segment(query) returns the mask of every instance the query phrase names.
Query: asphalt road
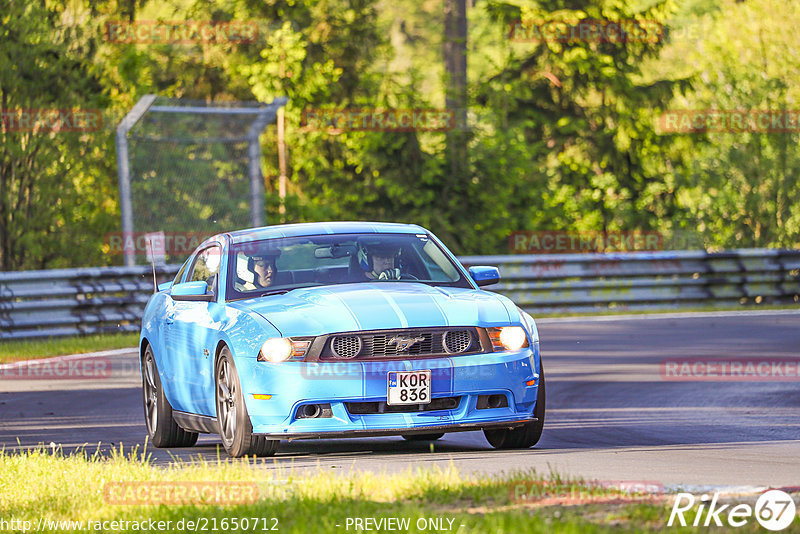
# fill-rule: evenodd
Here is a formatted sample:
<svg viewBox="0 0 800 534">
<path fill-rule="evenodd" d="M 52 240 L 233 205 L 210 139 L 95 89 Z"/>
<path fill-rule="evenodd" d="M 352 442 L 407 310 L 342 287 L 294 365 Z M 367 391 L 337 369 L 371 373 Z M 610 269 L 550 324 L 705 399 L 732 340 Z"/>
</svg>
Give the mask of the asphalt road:
<svg viewBox="0 0 800 534">
<path fill-rule="evenodd" d="M 534 450 L 494 451 L 479 432 L 449 434 L 433 445 L 406 442 L 398 437 L 385 438 L 282 442 L 275 459 L 265 466 L 270 469 L 315 468 L 349 470 L 400 471 L 419 466 L 447 467 L 451 461 L 463 472 L 497 473 L 529 468 L 544 474 L 551 472 L 601 480 L 652 481 L 667 485 L 780 486 L 800 485 L 800 380 L 796 364 L 800 359 L 800 312 L 763 312 L 759 314 L 703 314 L 687 316 L 540 320 L 541 349 L 548 376 L 548 412 L 543 438 Z M 0 445 L 9 450 L 53 443 L 61 445 L 67 452 L 83 445 L 88 449 L 143 445 L 145 432 L 135 351 L 107 355 L 113 370 L 90 379 L 23 379 L 10 377 L 8 368 L 0 378 Z M 768 362 L 769 376 L 750 376 L 743 379 L 708 379 L 674 380 L 666 375 L 678 359 L 728 359 L 742 363 L 745 373 L 747 362 Z M 181 458 L 199 455 L 216 460 L 219 438 L 203 435 L 192 449 L 174 449 L 169 452 Z M 156 462 L 170 462 L 168 451 L 152 449 Z"/>
</svg>

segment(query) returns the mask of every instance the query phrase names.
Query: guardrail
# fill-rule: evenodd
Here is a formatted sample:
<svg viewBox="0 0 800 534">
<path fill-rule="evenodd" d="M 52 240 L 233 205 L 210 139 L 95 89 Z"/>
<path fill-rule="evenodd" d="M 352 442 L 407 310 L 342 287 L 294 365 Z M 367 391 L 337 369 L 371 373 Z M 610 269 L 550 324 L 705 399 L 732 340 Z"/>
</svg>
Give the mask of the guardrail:
<svg viewBox="0 0 800 534">
<path fill-rule="evenodd" d="M 507 296 L 522 308 L 532 313 L 584 312 L 667 309 L 709 306 L 739 306 L 743 304 L 796 303 L 800 300 L 800 250 L 754 249 L 742 249 L 715 253 L 701 251 L 673 251 L 590 254 L 485 256 L 459 258 L 466 265 L 486 264 L 499 266 L 502 282 L 491 289 Z"/>
<path fill-rule="evenodd" d="M 460 258 L 465 265 L 496 265 L 501 271 L 501 283 L 489 289 L 506 295 L 530 313 L 591 312 L 614 310 L 644 310 L 707 306 L 739 306 L 745 303 L 798 303 L 800 299 L 800 250 L 743 249 L 716 253 L 697 251 L 674 251 L 603 254 L 473 256 Z M 153 276 L 151 266 L 28 271 L 0 273 L 0 340 L 96 333 L 137 331 L 144 307 L 153 289 Z M 180 265 L 170 265 L 155 268 L 159 282 L 173 278 Z"/>
<path fill-rule="evenodd" d="M 140 322 L 146 303 L 153 291 L 153 271 L 151 266 L 135 266 L 7 272 L 0 272 L 0 340 L 102 333 L 138 331 Z M 181 265 L 169 265 L 156 268 L 158 281 L 162 282 L 174 277 Z"/>
</svg>

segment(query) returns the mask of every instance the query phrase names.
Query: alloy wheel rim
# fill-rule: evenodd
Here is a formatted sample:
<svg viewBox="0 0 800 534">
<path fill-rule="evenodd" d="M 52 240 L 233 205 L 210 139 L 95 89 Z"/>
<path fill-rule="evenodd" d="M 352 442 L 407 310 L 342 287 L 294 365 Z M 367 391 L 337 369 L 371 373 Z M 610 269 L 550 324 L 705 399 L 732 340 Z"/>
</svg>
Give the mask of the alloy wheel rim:
<svg viewBox="0 0 800 534">
<path fill-rule="evenodd" d="M 145 361 L 145 383 L 144 381 L 146 420 L 149 432 L 152 436 L 157 428 L 158 416 L 158 408 L 157 403 L 158 389 L 155 383 L 155 372 L 152 354 L 148 351 Z"/>
<path fill-rule="evenodd" d="M 229 363 L 227 358 L 223 358 L 220 363 L 217 380 L 218 386 L 218 411 L 220 418 L 221 435 L 224 442 L 229 445 L 233 442 L 236 431 L 236 407 L 235 400 L 236 390 L 235 383 L 232 379 Z"/>
</svg>

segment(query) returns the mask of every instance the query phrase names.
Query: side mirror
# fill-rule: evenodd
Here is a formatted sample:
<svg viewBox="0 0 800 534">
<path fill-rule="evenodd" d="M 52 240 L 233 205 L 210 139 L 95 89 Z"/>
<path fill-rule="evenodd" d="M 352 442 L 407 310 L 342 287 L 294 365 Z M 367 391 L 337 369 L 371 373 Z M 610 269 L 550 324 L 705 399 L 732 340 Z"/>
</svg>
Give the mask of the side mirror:
<svg viewBox="0 0 800 534">
<path fill-rule="evenodd" d="M 468 272 L 477 285 L 480 287 L 491 285 L 499 282 L 500 276 L 498 269 L 492 266 L 474 266 L 469 268 Z"/>
<path fill-rule="evenodd" d="M 208 283 L 201 281 L 194 281 L 192 282 L 186 282 L 173 285 L 171 289 L 171 297 L 177 301 L 203 301 L 210 302 L 215 299 L 213 293 L 207 293 Z"/>
</svg>

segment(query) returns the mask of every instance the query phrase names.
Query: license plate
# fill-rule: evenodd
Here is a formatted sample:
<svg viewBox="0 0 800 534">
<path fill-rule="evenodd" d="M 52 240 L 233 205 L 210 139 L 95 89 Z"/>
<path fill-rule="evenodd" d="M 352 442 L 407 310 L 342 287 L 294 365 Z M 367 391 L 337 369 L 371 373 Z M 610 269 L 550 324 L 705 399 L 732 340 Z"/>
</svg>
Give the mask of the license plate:
<svg viewBox="0 0 800 534">
<path fill-rule="evenodd" d="M 391 371 L 388 373 L 387 396 L 387 405 L 393 405 L 429 404 L 431 400 L 431 370 L 423 370 L 421 371 Z"/>
</svg>

